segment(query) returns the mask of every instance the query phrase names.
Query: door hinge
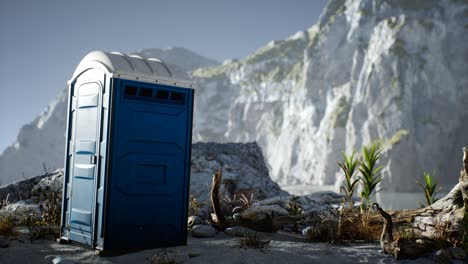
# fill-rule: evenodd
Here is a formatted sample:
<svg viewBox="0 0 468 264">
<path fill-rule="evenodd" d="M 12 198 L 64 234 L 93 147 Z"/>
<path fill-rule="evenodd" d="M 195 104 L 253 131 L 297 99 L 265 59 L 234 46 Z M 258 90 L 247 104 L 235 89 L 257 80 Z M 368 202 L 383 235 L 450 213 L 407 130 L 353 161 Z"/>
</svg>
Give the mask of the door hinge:
<svg viewBox="0 0 468 264">
<path fill-rule="evenodd" d="M 90 164 L 97 164 L 97 157 L 98 156 L 95 155 L 91 156 Z"/>
</svg>

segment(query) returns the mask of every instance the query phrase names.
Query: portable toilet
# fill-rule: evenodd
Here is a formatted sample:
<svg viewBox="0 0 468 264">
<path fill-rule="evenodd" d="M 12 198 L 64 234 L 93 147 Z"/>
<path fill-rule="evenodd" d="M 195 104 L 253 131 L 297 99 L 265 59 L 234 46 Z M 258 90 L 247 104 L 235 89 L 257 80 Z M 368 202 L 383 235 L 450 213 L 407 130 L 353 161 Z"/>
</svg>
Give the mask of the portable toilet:
<svg viewBox="0 0 468 264">
<path fill-rule="evenodd" d="M 77 242 L 88 245 L 97 250 L 125 250 L 186 245 L 187 219 L 194 91 L 187 73 L 175 66 L 167 64 L 157 59 L 146 59 L 139 56 L 95 51 L 86 55 L 77 67 L 68 85 L 68 117 L 67 122 L 61 228 L 61 240 Z"/>
</svg>

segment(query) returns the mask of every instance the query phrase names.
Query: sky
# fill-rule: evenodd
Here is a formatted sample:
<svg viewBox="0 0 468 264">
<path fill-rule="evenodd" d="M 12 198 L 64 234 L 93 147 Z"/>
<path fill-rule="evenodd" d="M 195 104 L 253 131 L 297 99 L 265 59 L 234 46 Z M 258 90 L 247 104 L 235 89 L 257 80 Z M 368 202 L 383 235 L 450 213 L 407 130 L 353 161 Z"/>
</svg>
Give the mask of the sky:
<svg viewBox="0 0 468 264">
<path fill-rule="evenodd" d="M 95 50 L 130 52 L 145 48 L 183 47 L 209 58 L 221 61 L 231 58 L 241 59 L 273 40 L 283 39 L 316 23 L 327 1 L 323 0 L 250 0 L 225 1 L 219 0 L 176 0 L 158 1 L 82 0 L 78 1 L 66 0 L 0 0 L 0 107 L 0 153 L 9 145 L 13 143 L 21 126 L 32 121 L 65 87 L 79 61 L 89 52 Z"/>
</svg>

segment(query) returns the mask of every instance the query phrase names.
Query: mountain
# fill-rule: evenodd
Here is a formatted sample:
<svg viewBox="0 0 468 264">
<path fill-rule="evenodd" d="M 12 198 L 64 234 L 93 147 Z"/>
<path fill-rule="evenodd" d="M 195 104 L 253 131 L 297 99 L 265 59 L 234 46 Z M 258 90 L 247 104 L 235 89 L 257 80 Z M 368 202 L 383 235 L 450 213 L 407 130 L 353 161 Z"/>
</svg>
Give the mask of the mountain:
<svg viewBox="0 0 468 264">
<path fill-rule="evenodd" d="M 64 149 L 65 137 L 64 138 L 67 108 L 67 90 L 65 89 L 58 95 L 56 99 L 49 104 L 45 111 L 30 123 L 23 126 L 19 132 L 16 141 L 2 152 L 0 156 L 0 186 L 6 184 L 35 176 L 39 172 L 49 172 L 59 168 L 63 168 Z M 205 58 L 186 49 L 180 48 L 169 48 L 167 49 L 146 49 L 138 51 L 137 53 L 146 57 L 155 57 L 174 64 L 189 72 L 201 67 L 215 66 L 219 63 L 211 59 Z"/>
<path fill-rule="evenodd" d="M 422 179 L 423 171 L 434 172 L 441 183 L 455 183 L 458 179 L 459 150 L 468 144 L 468 106 L 468 5 L 467 1 L 430 0 L 333 0 L 328 3 L 317 24 L 286 39 L 272 42 L 240 61 L 229 61 L 219 66 L 197 70 L 191 75 L 198 85 L 195 115 L 194 140 L 236 141 L 258 141 L 270 166 L 270 176 L 280 184 L 339 185 L 342 179 L 336 162 L 342 160 L 342 151 L 349 153 L 373 142 L 379 142 L 384 149 L 380 163 L 383 167 L 382 174 L 386 190 L 408 191 L 416 188 L 416 180 Z"/>
<path fill-rule="evenodd" d="M 468 137 L 464 134 L 468 127 L 468 45 L 468 5 L 467 1 L 447 0 L 331 0 L 326 6 L 317 24 L 284 40 L 273 41 L 242 60 L 231 60 L 210 68 L 210 61 L 186 70 L 191 71 L 193 80 L 197 84 L 193 141 L 242 142 L 258 141 L 268 164 L 270 176 L 281 185 L 300 184 L 308 186 L 341 184 L 342 177 L 336 162 L 342 159 L 341 151 L 349 153 L 354 149 L 360 152 L 362 146 L 378 141 L 384 148 L 381 159 L 383 183 L 386 190 L 406 191 L 416 189 L 416 179 L 421 179 L 424 171 L 437 173 L 440 183 L 455 183 L 458 178 L 459 150 L 468 144 Z M 47 112 L 20 131 L 16 144 L 5 151 L 0 157 L 0 175 L 8 182 L 22 177 L 22 170 L 26 178 L 42 169 L 42 160 L 50 170 L 62 166 L 63 138 L 65 111 L 59 97 L 58 103 L 53 103 Z M 171 61 L 175 64 L 190 65 L 183 61 Z M 160 53 L 155 56 L 164 59 Z M 50 131 L 43 130 L 50 125 Z"/>
</svg>

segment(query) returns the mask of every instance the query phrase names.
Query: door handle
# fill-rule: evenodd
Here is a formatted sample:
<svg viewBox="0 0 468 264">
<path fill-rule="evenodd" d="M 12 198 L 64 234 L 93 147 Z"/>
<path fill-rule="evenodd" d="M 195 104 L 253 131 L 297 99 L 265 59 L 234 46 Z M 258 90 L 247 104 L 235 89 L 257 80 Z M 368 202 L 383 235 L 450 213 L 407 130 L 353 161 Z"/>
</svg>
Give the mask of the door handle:
<svg viewBox="0 0 468 264">
<path fill-rule="evenodd" d="M 97 157 L 98 156 L 95 155 L 91 156 L 90 164 L 97 164 Z"/>
</svg>

